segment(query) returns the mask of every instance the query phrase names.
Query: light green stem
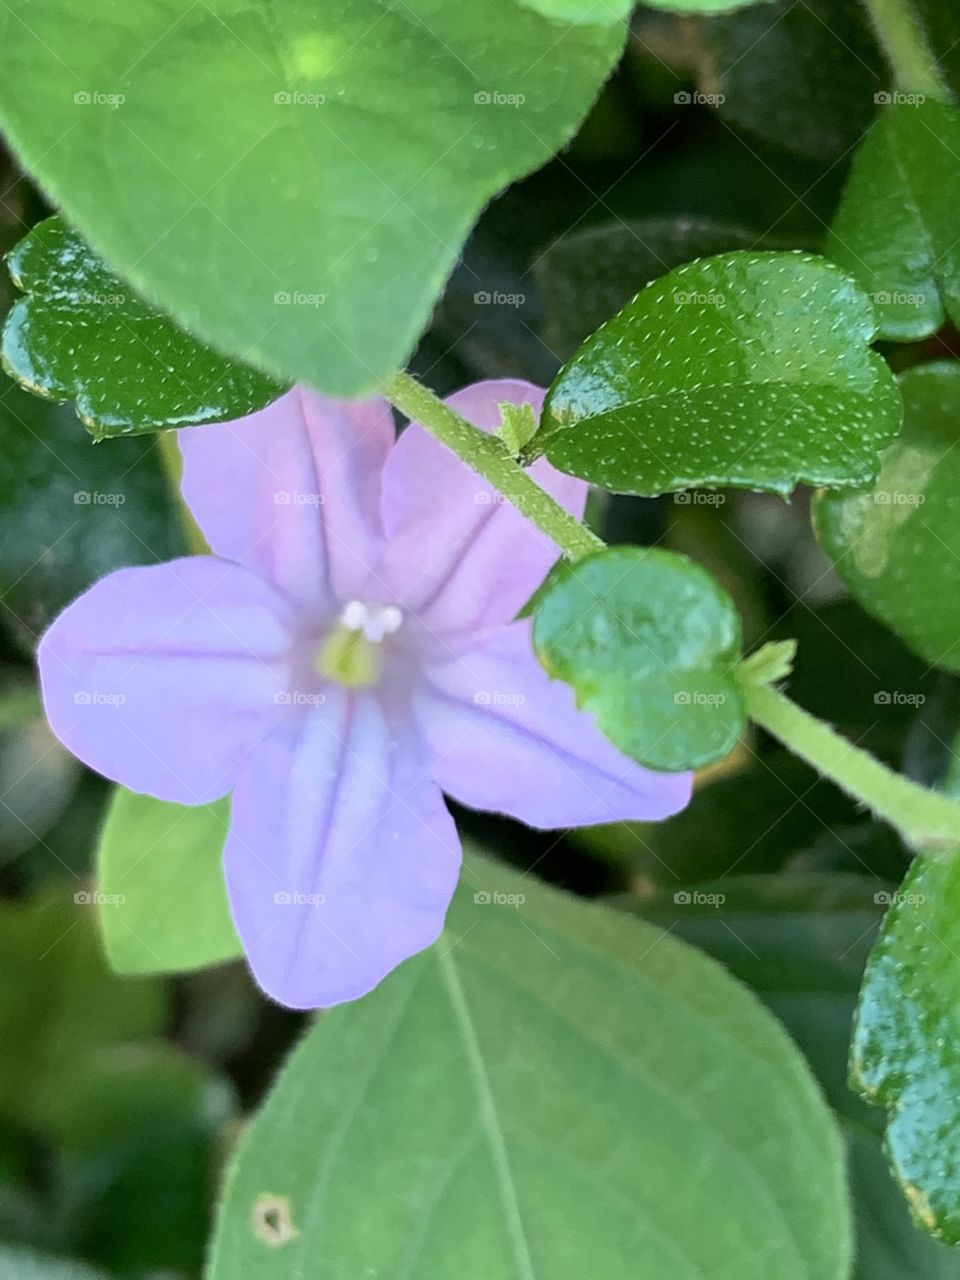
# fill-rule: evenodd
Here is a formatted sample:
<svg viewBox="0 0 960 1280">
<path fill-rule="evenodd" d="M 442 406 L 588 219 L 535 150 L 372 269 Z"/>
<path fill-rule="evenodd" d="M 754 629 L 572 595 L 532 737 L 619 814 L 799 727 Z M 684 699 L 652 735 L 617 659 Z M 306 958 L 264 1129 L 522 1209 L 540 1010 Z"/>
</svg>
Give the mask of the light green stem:
<svg viewBox="0 0 960 1280">
<path fill-rule="evenodd" d="M 555 542 L 568 559 L 575 560 L 604 549 L 605 543 L 559 504 L 535 482 L 512 456 L 501 439 L 471 424 L 442 401 L 428 388 L 407 373 L 400 372 L 387 381 L 382 388 L 383 394 L 410 419 L 416 421 L 486 480 L 526 518 Z"/>
<path fill-rule="evenodd" d="M 905 92 L 916 93 L 943 102 L 950 102 L 952 98 L 949 88 L 935 61 L 920 20 L 913 7 L 913 0 L 863 0 L 878 39 L 893 70 L 897 88 Z"/>
<path fill-rule="evenodd" d="M 919 851 L 936 852 L 960 846 L 960 805 L 894 772 L 768 685 L 744 683 L 748 711 L 752 719 L 799 756 L 894 827 L 908 844 Z"/>
<path fill-rule="evenodd" d="M 176 430 L 162 430 L 157 433 L 157 444 L 174 501 L 177 507 L 189 552 L 194 555 L 209 554 L 209 547 L 181 493 L 182 459 L 178 445 Z"/>
</svg>

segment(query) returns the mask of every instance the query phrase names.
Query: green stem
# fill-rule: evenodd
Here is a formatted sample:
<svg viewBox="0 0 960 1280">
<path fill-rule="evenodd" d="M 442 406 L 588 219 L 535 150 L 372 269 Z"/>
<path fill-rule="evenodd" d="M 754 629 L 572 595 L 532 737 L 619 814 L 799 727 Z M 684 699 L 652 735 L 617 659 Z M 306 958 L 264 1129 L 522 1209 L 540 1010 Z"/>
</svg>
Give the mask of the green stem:
<svg viewBox="0 0 960 1280">
<path fill-rule="evenodd" d="M 605 548 L 604 542 L 560 505 L 538 485 L 510 454 L 502 440 L 468 422 L 409 374 L 400 371 L 382 386 L 383 394 L 410 419 L 416 421 L 485 479 L 525 517 L 555 542 L 564 554 L 573 561 Z"/>
<path fill-rule="evenodd" d="M 178 445 L 176 430 L 162 430 L 157 433 L 157 444 L 173 498 L 177 507 L 189 552 L 194 555 L 209 554 L 209 547 L 190 510 L 183 498 L 181 490 L 182 458 Z"/>
<path fill-rule="evenodd" d="M 920 851 L 936 852 L 960 846 L 960 805 L 894 772 L 768 685 L 743 682 L 750 717 L 799 756 L 894 827 L 908 844 Z"/>
<path fill-rule="evenodd" d="M 952 95 L 929 46 L 920 20 L 913 7 L 913 0 L 863 0 L 878 39 L 893 70 L 897 88 L 905 92 L 916 93 L 943 102 L 951 102 Z"/>
</svg>

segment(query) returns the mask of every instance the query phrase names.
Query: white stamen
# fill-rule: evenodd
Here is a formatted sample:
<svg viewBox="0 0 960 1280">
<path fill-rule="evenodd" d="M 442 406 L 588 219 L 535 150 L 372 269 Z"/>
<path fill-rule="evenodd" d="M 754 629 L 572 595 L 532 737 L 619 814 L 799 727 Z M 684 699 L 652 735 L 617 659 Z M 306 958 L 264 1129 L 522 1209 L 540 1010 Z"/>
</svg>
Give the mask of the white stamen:
<svg viewBox="0 0 960 1280">
<path fill-rule="evenodd" d="M 353 599 L 344 607 L 340 619 L 342 625 L 348 630 L 361 632 L 370 643 L 380 643 L 388 635 L 392 635 L 398 631 L 403 621 L 402 611 L 396 605 L 387 605 L 375 602 L 369 603 Z"/>
</svg>

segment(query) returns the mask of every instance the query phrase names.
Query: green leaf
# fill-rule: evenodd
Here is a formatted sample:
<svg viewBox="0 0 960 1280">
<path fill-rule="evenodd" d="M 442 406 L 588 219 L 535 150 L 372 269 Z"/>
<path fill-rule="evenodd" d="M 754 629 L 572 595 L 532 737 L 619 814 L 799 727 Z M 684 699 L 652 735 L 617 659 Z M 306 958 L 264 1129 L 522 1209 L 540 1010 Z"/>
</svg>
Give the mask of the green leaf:
<svg viewBox="0 0 960 1280">
<path fill-rule="evenodd" d="M 106 953 L 114 971 L 131 974 L 184 972 L 212 965 L 243 955 L 231 918 L 220 857 L 229 822 L 229 799 L 198 807 L 181 806 L 116 788 L 100 838 L 98 857 L 98 885 L 103 901 L 99 915 Z"/>
<path fill-rule="evenodd" d="M 561 562 L 536 597 L 532 643 L 546 672 L 574 686 L 578 705 L 593 714 L 603 732 L 619 749 L 652 769 L 675 771 L 703 766 L 732 750 L 745 726 L 746 712 L 735 669 L 741 655 L 740 619 L 731 598 L 705 570 L 681 554 L 658 549 L 616 546 L 573 563 Z"/>
<path fill-rule="evenodd" d="M 956 1280 L 960 1275 L 960 1255 L 916 1230 L 881 1150 L 879 1114 L 850 1091 L 846 1069 L 855 1002 L 865 964 L 889 895 L 889 885 L 862 875 L 792 873 L 780 876 L 734 876 L 678 891 L 673 888 L 635 906 L 641 916 L 704 950 L 754 990 L 784 1024 L 806 1056 L 839 1117 L 847 1144 L 848 1178 L 857 1229 L 854 1280 Z"/>
<path fill-rule="evenodd" d="M 601 24 L 619 22 L 628 17 L 634 5 L 634 0 L 523 0 L 527 7 L 549 18 L 568 23 Z"/>
<path fill-rule="evenodd" d="M 825 493 L 814 504 L 814 527 L 820 544 L 834 562 L 837 572 L 860 603 L 928 662 L 960 672 L 960 578 L 957 567 L 960 554 L 960 529 L 956 517 L 956 497 L 960 484 L 960 365 L 936 362 L 910 369 L 899 378 L 905 406 L 904 434 L 884 453 L 881 472 L 873 488 L 848 495 Z M 908 691 L 887 689 L 890 700 Z"/>
<path fill-rule="evenodd" d="M 745 6 L 758 4 L 762 0 L 645 0 L 646 4 L 653 8 L 662 9 L 684 14 L 715 14 L 726 13 Z"/>
<path fill-rule="evenodd" d="M 441 943 L 401 967 L 369 997 L 326 1013 L 305 1037 L 242 1141 L 228 1177 L 207 1280 L 285 1280 L 299 1270 L 339 1280 L 366 1275 L 407 1275 L 436 1280 L 456 1274 L 504 1280 L 669 1277 L 676 1280 L 725 1274 L 751 1280 L 843 1280 L 850 1264 L 837 1134 L 804 1064 L 770 1016 L 710 961 L 648 925 L 559 893 L 492 862 L 471 857 Z"/>
<path fill-rule="evenodd" d="M 877 47 L 863 6 L 844 0 L 777 0 L 772 4 L 757 4 L 730 15 L 703 19 L 683 35 L 696 68 L 696 85 L 726 124 L 762 140 L 775 147 L 822 163 L 839 162 L 857 145 L 875 113 L 875 94 L 887 87 L 885 62 Z M 789 186 L 794 198 L 809 203 L 812 188 L 798 176 Z M 818 188 L 831 177 L 821 171 L 813 181 Z"/>
<path fill-rule="evenodd" d="M 16 0 L 0 12 L 0 41 L 5 51 L 0 117 L 23 161 L 95 250 L 139 292 L 212 346 L 287 381 L 302 380 L 330 394 L 349 396 L 367 391 L 406 361 L 478 212 L 499 189 L 542 164 L 572 135 L 620 54 L 625 25 L 571 25 L 549 19 L 516 0 L 487 0 L 482 9 L 417 0 L 399 7 L 374 1 L 255 0 L 239 10 L 232 0 L 157 5 L 151 0 L 130 0 L 120 12 L 112 0 L 92 0 L 78 29 L 71 0 L 51 0 L 39 12 L 31 0 Z"/>
<path fill-rule="evenodd" d="M 5 1280 L 108 1280 L 104 1272 L 97 1271 L 76 1260 L 56 1258 L 26 1249 L 0 1244 L 0 1268 Z"/>
<path fill-rule="evenodd" d="M 282 393 L 285 388 L 247 366 L 213 353 L 135 295 L 61 218 L 55 217 L 38 224 L 8 257 L 15 284 L 29 295 L 11 309 L 3 334 L 4 368 L 28 390 L 57 401 L 76 400 L 77 412 L 96 438 L 239 418 L 263 407 Z"/>
<path fill-rule="evenodd" d="M 25 392 L 0 374 L 0 561 L 0 595 L 4 611 L 27 649 L 58 612 L 97 578 L 119 566 L 171 559 L 183 552 L 182 535 L 155 444 L 145 439 L 112 440 L 96 447 L 79 424 L 72 409 L 51 404 Z"/>
<path fill-rule="evenodd" d="M 844 487 L 866 483 L 877 473 L 879 452 L 899 428 L 901 409 L 894 379 L 883 359 L 867 347 L 874 335 L 873 307 L 851 279 L 825 260 L 799 253 L 733 253 L 691 263 L 653 282 L 588 340 L 557 376 L 548 393 L 535 445 L 560 469 L 614 491 L 653 495 L 699 486 L 752 488 L 788 495 L 799 482 Z"/>
<path fill-rule="evenodd" d="M 960 249 L 956 233 L 956 212 L 960 199 L 960 114 L 953 107 L 932 100 L 914 104 L 901 100 L 885 107 L 856 155 L 851 173 L 824 251 L 858 279 L 876 303 L 880 337 L 896 341 L 917 341 L 937 331 L 948 317 L 960 322 Z"/>
<path fill-rule="evenodd" d="M 543 297 L 544 341 L 561 359 L 567 359 L 590 334 L 629 302 L 636 292 L 655 278 L 697 257 L 718 254 L 727 250 L 753 248 L 761 237 L 748 228 L 711 219 L 686 218 L 650 218 L 626 220 L 618 219 L 575 230 L 556 239 L 535 262 L 534 269 Z"/>
<path fill-rule="evenodd" d="M 960 983 L 960 850 L 940 856 L 918 856 L 892 902 L 867 968 L 858 1009 L 851 1061 L 852 1081 L 868 1099 L 889 1108 L 886 1146 L 892 1166 L 918 1224 L 952 1245 L 960 1242 L 960 1057 L 956 1028 Z"/>
<path fill-rule="evenodd" d="M 40 894 L 26 905 L 0 903 L 0 1022 L 4 1035 L 4 1051 L 0 1064 L 0 1114 L 45 1131 L 55 1125 L 65 1093 L 74 1078 L 78 1061 L 98 1048 L 157 1033 L 167 1018 L 165 991 L 156 983 L 126 981 L 108 972 L 94 925 L 94 894 L 82 888 L 65 892 L 62 887 Z"/>
</svg>

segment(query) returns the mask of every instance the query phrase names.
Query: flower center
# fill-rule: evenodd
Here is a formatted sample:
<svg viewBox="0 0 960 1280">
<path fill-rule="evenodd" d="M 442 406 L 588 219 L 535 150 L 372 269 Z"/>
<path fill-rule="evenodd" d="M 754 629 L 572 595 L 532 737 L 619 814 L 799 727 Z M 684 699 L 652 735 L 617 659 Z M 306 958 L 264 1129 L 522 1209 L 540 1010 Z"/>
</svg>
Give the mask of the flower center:
<svg viewBox="0 0 960 1280">
<path fill-rule="evenodd" d="M 396 633 L 403 621 L 402 611 L 394 605 L 354 600 L 349 602 L 342 610 L 336 627 L 324 641 L 317 655 L 316 663 L 321 675 L 352 688 L 374 685 L 378 680 L 381 672 L 381 645 L 386 636 Z"/>
</svg>

